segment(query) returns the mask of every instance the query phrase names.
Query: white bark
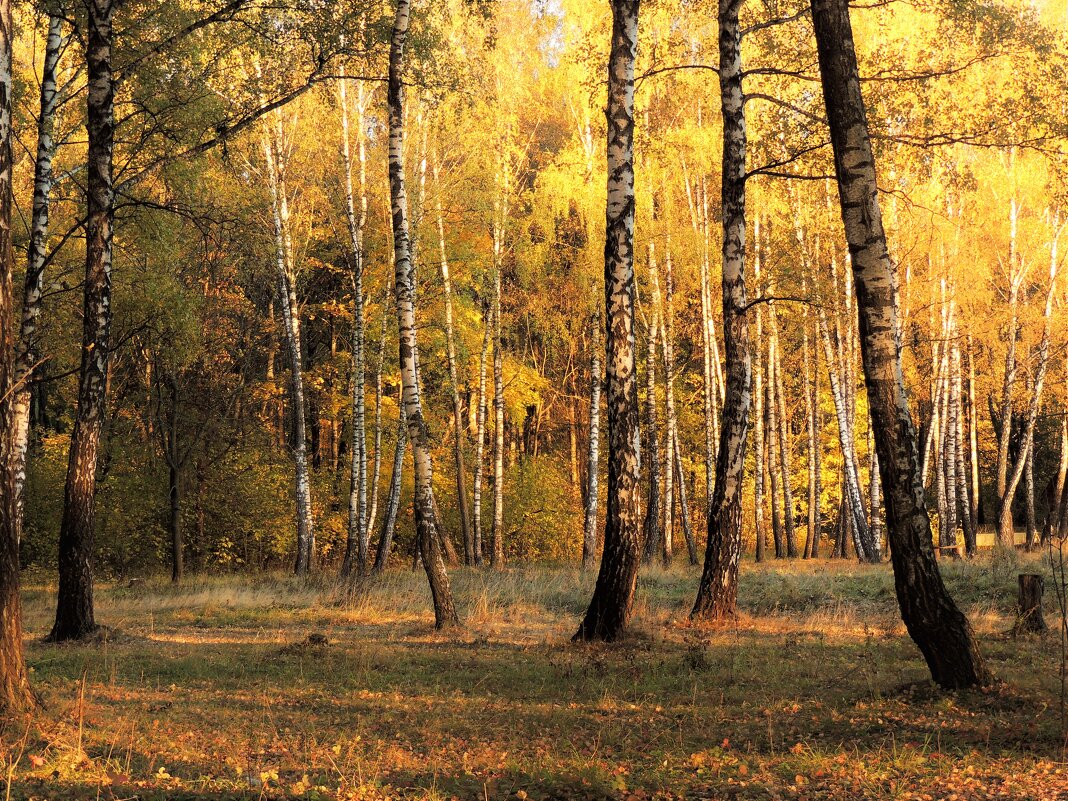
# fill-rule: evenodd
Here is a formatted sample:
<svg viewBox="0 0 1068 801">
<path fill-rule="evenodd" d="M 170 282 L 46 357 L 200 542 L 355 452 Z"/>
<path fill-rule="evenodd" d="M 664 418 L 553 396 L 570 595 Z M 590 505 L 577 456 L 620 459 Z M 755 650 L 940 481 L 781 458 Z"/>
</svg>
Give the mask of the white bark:
<svg viewBox="0 0 1068 801">
<path fill-rule="evenodd" d="M 34 173 L 33 204 L 23 293 L 21 322 L 15 346 L 14 379 L 15 384 L 13 429 L 14 433 L 13 455 L 15 467 L 15 525 L 20 539 L 22 531 L 24 514 L 24 492 L 29 441 L 29 429 L 33 374 L 39 360 L 36 345 L 37 326 L 42 306 L 52 184 L 52 164 L 56 148 L 53 136 L 55 117 L 59 99 L 57 88 L 57 68 L 65 41 L 62 33 L 63 19 L 59 14 L 50 15 L 41 76 L 40 104 L 37 125 L 37 148 Z"/>
<path fill-rule="evenodd" d="M 312 513 L 309 469 L 307 456 L 301 337 L 300 309 L 296 292 L 297 279 L 292 246 L 288 192 L 285 178 L 286 158 L 282 117 L 279 113 L 274 116 L 274 123 L 265 134 L 263 144 L 272 209 L 277 276 L 279 284 L 282 313 L 290 364 L 290 386 L 296 515 L 297 523 L 297 551 L 295 571 L 299 576 L 311 572 L 314 550 L 314 525 Z"/>
</svg>

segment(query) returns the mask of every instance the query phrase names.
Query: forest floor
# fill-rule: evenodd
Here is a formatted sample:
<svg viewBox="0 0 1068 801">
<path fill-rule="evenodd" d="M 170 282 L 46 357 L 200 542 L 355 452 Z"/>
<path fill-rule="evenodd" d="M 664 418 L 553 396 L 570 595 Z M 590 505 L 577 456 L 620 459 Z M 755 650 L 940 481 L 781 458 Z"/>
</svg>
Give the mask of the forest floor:
<svg viewBox="0 0 1068 801">
<path fill-rule="evenodd" d="M 54 591 L 40 584 L 27 587 L 28 655 L 45 710 L 32 720 L 0 721 L 0 787 L 13 799 L 383 799 L 799 799 L 1068 799 L 1068 765 L 1061 727 L 1061 646 L 1054 598 L 1047 597 L 1048 635 L 1012 638 L 1016 574 L 1043 566 L 990 559 L 945 566 L 947 582 L 973 622 L 1000 684 L 988 690 L 941 693 L 930 686 L 923 662 L 898 619 L 890 569 L 824 561 L 744 566 L 741 582 L 741 619 L 731 628 L 706 631 L 684 625 L 699 575 L 694 567 L 643 571 L 633 634 L 612 646 L 575 646 L 568 642 L 591 591 L 592 579 L 571 568 L 513 567 L 502 573 L 461 569 L 452 573 L 465 628 L 447 635 L 434 632 L 424 576 L 400 570 L 379 578 L 353 603 L 340 603 L 333 587 L 280 576 L 193 577 L 179 588 L 164 580 L 97 588 L 98 618 L 110 631 L 97 643 L 57 646 L 41 642 L 50 624 Z"/>
</svg>

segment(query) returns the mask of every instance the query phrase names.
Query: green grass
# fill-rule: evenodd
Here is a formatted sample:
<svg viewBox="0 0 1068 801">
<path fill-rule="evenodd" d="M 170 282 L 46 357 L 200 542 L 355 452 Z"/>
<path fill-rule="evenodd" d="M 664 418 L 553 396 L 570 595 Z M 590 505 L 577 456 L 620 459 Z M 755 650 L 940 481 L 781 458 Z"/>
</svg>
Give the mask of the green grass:
<svg viewBox="0 0 1068 801">
<path fill-rule="evenodd" d="M 647 570 L 641 577 L 632 636 L 614 646 L 574 646 L 568 642 L 591 591 L 593 578 L 566 567 L 516 567 L 502 573 L 465 569 L 451 573 L 465 627 L 451 635 L 434 632 L 423 575 L 396 571 L 371 582 L 352 603 L 344 601 L 327 578 L 304 582 L 282 575 L 197 577 L 177 588 L 162 579 L 98 589 L 98 619 L 114 629 L 101 644 L 53 646 L 40 642 L 50 623 L 52 595 L 46 586 L 27 587 L 28 655 L 46 710 L 34 720 L 1 723 L 0 752 L 11 798 L 364 798 L 599 799 L 687 798 L 774 799 L 1068 798 L 1059 715 L 1059 640 L 1054 636 L 1011 639 L 1016 573 L 1025 567 L 991 562 L 944 564 L 947 582 L 968 612 L 1001 684 L 991 690 L 943 694 L 928 686 L 923 663 L 899 621 L 889 567 L 826 562 L 745 566 L 737 626 L 705 631 L 684 625 L 699 574 L 690 568 Z M 328 637 L 327 647 L 292 647 L 313 632 Z"/>
</svg>

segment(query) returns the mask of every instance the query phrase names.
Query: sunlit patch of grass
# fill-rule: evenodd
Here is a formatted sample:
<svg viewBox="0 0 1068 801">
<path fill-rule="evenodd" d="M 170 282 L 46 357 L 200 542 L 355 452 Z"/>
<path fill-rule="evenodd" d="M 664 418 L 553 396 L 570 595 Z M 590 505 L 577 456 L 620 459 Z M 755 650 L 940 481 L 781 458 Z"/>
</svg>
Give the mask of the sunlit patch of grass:
<svg viewBox="0 0 1068 801">
<path fill-rule="evenodd" d="M 465 625 L 458 633 L 435 633 L 423 573 L 401 570 L 367 580 L 351 595 L 327 575 L 309 582 L 282 575 L 197 577 L 177 588 L 162 579 L 98 589 L 98 619 L 117 628 L 113 639 L 92 645 L 49 646 L 38 640 L 49 625 L 51 597 L 44 586 L 28 589 L 29 658 L 47 710 L 31 723 L 0 723 L 0 754 L 12 767 L 12 798 L 389 798 L 640 799 L 656 797 L 898 799 L 916 795 L 972 797 L 974 787 L 995 787 L 1014 798 L 1045 798 L 1067 786 L 1059 767 L 1056 638 L 1009 638 L 1016 573 L 1035 565 L 1013 567 L 982 561 L 944 564 L 947 581 L 971 615 L 991 665 L 1008 684 L 991 691 L 942 694 L 925 685 L 926 669 L 899 621 L 890 568 L 844 562 L 745 564 L 738 621 L 708 631 L 679 625 L 687 616 L 700 573 L 687 565 L 642 569 L 632 635 L 615 645 L 572 646 L 568 641 L 589 598 L 594 577 L 567 566 L 511 566 L 502 572 L 461 568 L 450 573 Z"/>
</svg>

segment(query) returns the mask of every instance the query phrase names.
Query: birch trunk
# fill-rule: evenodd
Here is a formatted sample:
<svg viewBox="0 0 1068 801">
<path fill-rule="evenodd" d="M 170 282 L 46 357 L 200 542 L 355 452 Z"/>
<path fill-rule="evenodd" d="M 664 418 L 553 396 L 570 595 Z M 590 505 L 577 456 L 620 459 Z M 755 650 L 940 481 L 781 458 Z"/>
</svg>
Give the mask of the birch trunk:
<svg viewBox="0 0 1068 801">
<path fill-rule="evenodd" d="M 376 574 L 384 570 L 387 565 L 392 545 L 400 503 L 403 478 L 403 466 L 408 443 L 408 425 L 403 404 L 401 405 L 391 473 L 391 478 L 387 494 L 387 504 L 373 570 Z"/>
<path fill-rule="evenodd" d="M 904 624 L 926 659 L 935 682 L 946 689 L 989 683 L 990 678 L 969 624 L 944 587 L 932 549 L 930 526 L 920 480 L 918 441 L 909 411 L 902 372 L 897 280 L 888 252 L 878 201 L 877 181 L 846 0 L 812 0 L 811 6 L 825 104 L 830 128 L 843 223 L 852 258 L 860 320 L 861 350 L 883 486 L 887 496 L 888 528 L 897 594 Z"/>
<path fill-rule="evenodd" d="M 755 355 L 754 374 L 754 417 L 755 421 L 754 440 L 754 515 L 755 558 L 757 562 L 764 561 L 766 548 L 766 534 L 764 523 L 765 437 L 764 418 L 763 353 L 762 308 L 758 304 L 755 311 L 755 344 L 753 351 Z M 755 293 L 759 296 L 761 292 L 761 254 L 760 219 L 759 214 L 754 223 L 754 277 L 757 285 Z"/>
<path fill-rule="evenodd" d="M 969 496 L 969 484 L 965 456 L 965 411 L 960 347 L 955 339 L 951 349 L 951 378 L 953 382 L 952 393 L 956 403 L 957 411 L 956 453 L 952 456 L 956 461 L 957 494 L 960 502 L 960 518 L 964 535 L 965 551 L 969 555 L 974 552 L 976 545 L 975 521 L 972 512 L 972 501 Z"/>
<path fill-rule="evenodd" d="M 781 466 L 783 498 L 783 516 L 786 554 L 788 558 L 797 558 L 795 510 L 793 496 L 791 476 L 792 471 L 788 416 L 786 406 L 781 367 L 781 350 L 779 346 L 777 311 L 772 303 L 770 310 L 771 336 L 775 342 L 775 358 L 771 366 L 771 383 L 774 401 L 777 407 L 779 457 Z"/>
<path fill-rule="evenodd" d="M 1000 494 L 1000 505 L 998 527 L 998 542 L 1001 547 L 1011 549 L 1015 548 L 1012 502 L 1026 466 L 1033 443 L 1035 427 L 1040 406 L 1049 359 L 1053 302 L 1059 265 L 1056 260 L 1056 247 L 1054 242 L 1049 272 L 1049 287 L 1047 292 L 1044 313 L 1044 327 L 1039 349 L 1039 358 L 1034 383 L 1027 411 L 1023 442 L 1018 457 L 1002 488 L 1002 451 L 1007 455 L 1007 447 L 1012 425 L 1007 426 L 1002 420 L 1002 436 L 1005 441 L 1005 447 L 1000 449 L 998 475 Z M 1012 315 L 1012 332 L 1016 327 L 1015 306 Z M 1011 396 L 1007 405 L 1011 412 Z M 1002 412 L 1007 407 L 1003 399 Z M 1015 350 L 1014 342 L 1009 349 Z"/>
<path fill-rule="evenodd" d="M 20 540 L 24 518 L 24 492 L 30 433 L 30 412 L 34 371 L 40 358 L 37 348 L 36 333 L 42 306 L 52 184 L 52 165 L 56 147 L 53 138 L 55 116 L 58 103 L 57 69 L 64 40 L 62 33 L 63 17 L 53 13 L 49 19 L 41 77 L 40 106 L 37 124 L 37 145 L 34 171 L 33 200 L 20 326 L 15 346 L 14 377 L 15 384 L 13 429 L 14 437 L 16 524 Z"/>
<path fill-rule="evenodd" d="M 413 453 L 415 483 L 414 504 L 417 543 L 432 594 L 437 628 L 460 625 L 442 555 L 434 504 L 431 457 L 417 374 L 418 356 L 415 307 L 415 266 L 412 259 L 403 158 L 404 126 L 404 87 L 403 83 L 404 49 L 410 21 L 410 0 L 398 0 L 391 38 L 388 81 L 389 140 L 389 175 L 394 246 L 396 311 L 398 324 L 403 406 Z"/>
<path fill-rule="evenodd" d="M 727 376 L 714 488 L 708 516 L 708 542 L 702 578 L 691 616 L 703 619 L 721 619 L 736 615 L 738 565 L 741 553 L 742 511 L 741 502 L 751 397 L 752 372 L 746 315 L 745 256 L 746 239 L 745 220 L 746 140 L 742 76 L 741 33 L 738 17 L 741 0 L 719 0 L 719 82 L 724 133 L 722 157 L 722 204 L 723 238 L 722 300 Z"/>
<path fill-rule="evenodd" d="M 764 402 L 767 439 L 767 465 L 769 477 L 774 555 L 777 560 L 785 557 L 785 544 L 783 532 L 781 501 L 782 496 L 781 487 L 782 479 L 777 451 L 779 429 L 777 417 L 777 404 L 774 393 L 774 366 L 776 359 L 774 338 L 769 333 L 767 355 L 767 378 L 764 389 Z"/>
<path fill-rule="evenodd" d="M 277 273 L 279 283 L 282 315 L 290 363 L 290 397 L 291 401 L 296 517 L 297 525 L 295 575 L 306 575 L 311 571 L 314 552 L 314 527 L 312 513 L 305 413 L 300 312 L 296 289 L 296 275 L 290 230 L 288 192 L 285 177 L 286 167 L 283 143 L 282 117 L 276 113 L 273 136 L 265 137 L 263 146 L 267 168 L 273 220 Z"/>
<path fill-rule="evenodd" d="M 386 305 L 389 299 L 388 287 L 383 297 L 382 321 L 379 340 L 378 357 L 375 380 L 375 405 L 373 430 L 374 444 L 374 456 L 370 486 L 370 504 L 367 519 L 367 525 L 369 530 L 376 525 L 379 501 L 383 427 L 382 422 L 383 372 L 385 358 L 388 315 Z"/>
<path fill-rule="evenodd" d="M 359 209 L 357 213 L 354 197 L 350 143 L 347 88 L 343 71 L 339 86 L 343 138 L 342 149 L 346 197 L 346 220 L 350 240 L 353 299 L 351 429 L 350 455 L 351 460 L 347 547 L 341 570 L 343 576 L 366 574 L 368 566 L 369 537 L 366 420 L 365 397 L 365 334 L 364 311 L 365 307 L 363 283 L 364 259 L 363 237 L 367 216 L 368 201 L 366 187 L 366 150 L 364 132 L 365 89 L 363 81 L 357 82 L 357 146 L 360 186 Z"/>
<path fill-rule="evenodd" d="M 878 453 L 871 445 L 869 469 L 869 488 L 870 506 L 869 525 L 872 541 L 876 550 L 881 552 L 881 541 L 883 533 L 883 518 L 881 484 L 879 473 Z"/>
<path fill-rule="evenodd" d="M 1037 536 L 1037 526 L 1035 510 L 1034 461 L 1034 442 L 1033 437 L 1026 457 L 1025 474 L 1026 528 L 1025 549 L 1030 552 L 1035 548 Z"/>
<path fill-rule="evenodd" d="M 670 434 L 674 444 L 673 448 L 675 469 L 675 481 L 677 492 L 684 537 L 687 548 L 689 562 L 693 567 L 699 564 L 698 550 L 692 526 L 686 479 L 684 472 L 678 433 L 677 421 L 671 428 Z"/>
<path fill-rule="evenodd" d="M 675 366 L 674 345 L 675 339 L 674 292 L 674 271 L 669 240 L 665 258 L 666 277 L 665 294 L 665 313 L 661 315 L 661 335 L 664 361 L 667 431 L 670 448 L 668 452 L 670 489 L 665 495 L 669 510 L 677 497 L 688 556 L 691 565 L 698 565 L 698 553 L 691 525 L 688 496 L 685 477 L 682 467 L 681 451 L 678 434 L 678 419 L 674 384 Z M 666 549 L 665 558 L 671 558 Z"/>
<path fill-rule="evenodd" d="M 464 550 L 464 563 L 469 566 L 474 564 L 474 542 L 467 496 L 467 479 L 463 451 L 463 440 L 464 420 L 461 402 L 455 341 L 452 285 L 447 258 L 439 173 L 439 162 L 435 161 L 434 176 L 438 189 L 436 209 L 440 264 L 444 291 L 446 332 L 447 360 L 452 393 L 453 411 L 455 430 L 453 449 L 458 508 L 460 517 L 461 534 Z"/>
<path fill-rule="evenodd" d="M 976 404 L 974 360 L 972 339 L 970 333 L 966 339 L 968 369 L 967 394 L 969 441 L 969 474 L 971 489 L 970 496 L 971 514 L 976 529 L 980 524 L 980 513 L 981 489 L 980 468 L 978 456 L 978 408 Z M 969 556 L 975 555 L 977 548 L 973 545 L 973 549 L 969 552 Z"/>
<path fill-rule="evenodd" d="M 4 718 L 32 707 L 36 701 L 30 686 L 23 650 L 23 634 L 19 568 L 19 524 L 17 492 L 17 456 L 14 420 L 16 377 L 13 335 L 15 320 L 13 289 L 12 211 L 14 206 L 12 181 L 13 165 L 11 99 L 13 95 L 12 42 L 14 33 L 10 0 L 0 0 L 0 713 Z"/>
<path fill-rule="evenodd" d="M 634 307 L 634 179 L 633 156 L 634 120 L 634 69 L 637 45 L 639 0 L 612 0 L 613 21 L 608 71 L 607 140 L 607 180 L 605 274 L 608 459 L 608 500 L 603 551 L 597 581 L 587 612 L 574 637 L 575 641 L 615 640 L 623 633 L 631 615 L 639 561 L 640 511 L 640 431 L 635 364 Z"/>
<path fill-rule="evenodd" d="M 713 374 L 711 332 L 711 300 L 709 266 L 709 253 L 708 208 L 702 181 L 702 185 L 699 201 L 699 215 L 701 232 L 704 240 L 700 272 L 702 316 L 701 334 L 702 338 L 703 396 L 705 455 L 705 494 L 706 518 L 710 513 L 711 503 L 714 492 L 715 445 L 714 400 L 716 392 Z"/>
<path fill-rule="evenodd" d="M 943 553 L 956 558 L 960 556 L 958 548 L 957 533 L 957 511 L 958 495 L 957 491 L 956 458 L 958 447 L 957 439 L 959 424 L 959 398 L 955 395 L 952 374 L 953 367 L 949 342 L 955 337 L 956 333 L 952 318 L 954 313 L 951 300 L 949 335 L 945 349 L 947 353 L 946 399 L 945 410 L 945 434 L 943 438 L 942 457 L 944 469 L 945 517 L 940 519 L 940 536 Z"/>
<path fill-rule="evenodd" d="M 594 313 L 591 323 L 591 353 L 589 431 L 587 457 L 587 477 L 582 558 L 582 570 L 592 569 L 596 555 L 597 543 L 598 482 L 599 464 L 600 412 L 601 387 L 602 383 L 600 351 L 601 342 L 599 314 Z"/>
<path fill-rule="evenodd" d="M 870 534 L 860 488 L 859 467 L 857 463 L 856 448 L 853 438 L 853 430 L 848 419 L 848 411 L 838 373 L 833 366 L 836 362 L 824 313 L 821 308 L 819 312 L 819 325 L 826 360 L 829 368 L 828 372 L 832 397 L 835 409 L 839 432 L 839 441 L 843 457 L 844 503 L 849 513 L 849 521 L 858 558 L 869 562 L 872 558 L 872 549 L 869 542 Z"/>
<path fill-rule="evenodd" d="M 491 535 L 491 566 L 500 569 L 504 564 L 503 519 L 504 503 L 503 499 L 504 469 L 505 423 L 503 368 L 503 348 L 501 314 L 501 292 L 500 231 L 495 236 L 495 290 L 493 312 L 493 346 L 494 408 L 495 423 L 493 456 L 494 468 L 493 495 L 493 511 Z"/>
<path fill-rule="evenodd" d="M 661 498 L 661 466 L 659 450 L 659 429 L 657 416 L 656 385 L 657 338 L 659 330 L 658 305 L 653 305 L 647 327 L 646 384 L 646 412 L 645 449 L 648 466 L 648 493 L 643 528 L 644 545 L 643 562 L 647 565 L 652 565 L 661 546 L 662 535 L 660 502 Z M 653 265 L 653 245 L 649 244 L 649 263 L 651 273 Z M 670 462 L 667 469 L 672 470 Z"/>
<path fill-rule="evenodd" d="M 802 323 L 803 329 L 803 387 L 806 428 L 806 443 L 808 488 L 807 511 L 807 535 L 803 555 L 805 559 L 812 558 L 818 551 L 819 523 L 818 466 L 817 446 L 818 434 L 815 418 L 815 405 L 818 401 L 818 396 L 814 390 L 813 369 L 818 370 L 818 363 L 814 368 L 809 339 L 809 312 L 806 304 L 803 313 Z M 807 291 L 807 283 L 802 290 L 804 295 Z"/>
<path fill-rule="evenodd" d="M 1003 379 L 999 427 L 997 434 L 998 449 L 996 467 L 996 487 L 999 503 L 998 545 L 1006 549 L 1015 549 L 1011 515 L 1012 494 L 1008 496 L 1008 515 L 1005 514 L 1007 489 L 1009 484 L 1010 462 L 1010 443 L 1013 417 L 1012 394 L 1016 379 L 1016 344 L 1018 325 L 1018 295 L 1024 272 L 1015 270 L 1015 250 L 1013 246 L 1010 256 L 1010 288 L 1008 302 L 1010 314 L 1010 321 L 1008 329 L 1005 368 Z M 1016 205 L 1014 198 L 1010 217 L 1013 236 L 1011 242 L 1015 242 Z M 1003 527 L 1002 518 L 1008 516 L 1008 525 Z"/>
<path fill-rule="evenodd" d="M 480 354 L 477 419 L 476 424 L 476 449 L 473 488 L 473 548 L 475 565 L 481 565 L 483 560 L 482 490 L 485 460 L 484 449 L 486 435 L 488 404 L 486 389 L 487 379 L 487 363 L 493 328 L 491 312 L 484 308 L 484 336 Z"/>
<path fill-rule="evenodd" d="M 86 275 L 84 285 L 83 335 L 77 408 L 71 440 L 59 541 L 59 583 L 56 619 L 48 638 L 53 641 L 77 640 L 95 632 L 92 567 L 95 513 L 96 468 L 101 431 L 105 415 L 112 315 L 111 302 L 111 270 L 114 193 L 112 178 L 114 130 L 114 83 L 111 64 L 114 0 L 99 0 L 88 5 L 86 55 L 88 80 L 87 99 L 88 154 L 86 168 Z"/>
</svg>

